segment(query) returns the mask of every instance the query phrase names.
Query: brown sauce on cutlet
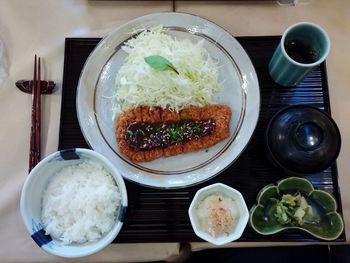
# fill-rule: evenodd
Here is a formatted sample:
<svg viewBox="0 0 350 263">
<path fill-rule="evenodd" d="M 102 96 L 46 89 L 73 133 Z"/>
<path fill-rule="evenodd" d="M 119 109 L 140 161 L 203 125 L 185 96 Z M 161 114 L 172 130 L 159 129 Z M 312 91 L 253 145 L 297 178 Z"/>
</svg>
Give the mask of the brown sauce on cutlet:
<svg viewBox="0 0 350 263">
<path fill-rule="evenodd" d="M 147 122 L 134 121 L 129 124 L 124 134 L 124 138 L 129 147 L 135 150 L 148 150 L 156 148 L 164 148 L 170 145 L 180 142 L 188 142 L 193 140 L 197 140 L 202 137 L 209 135 L 213 133 L 216 125 L 214 119 L 209 119 L 207 120 L 185 120 L 177 121 L 157 122 L 153 123 Z"/>
<path fill-rule="evenodd" d="M 131 109 L 120 115 L 116 122 L 116 136 L 117 144 L 121 152 L 129 159 L 135 162 L 148 162 L 163 157 L 168 157 L 180 154 L 193 152 L 209 148 L 230 136 L 230 122 L 232 111 L 228 106 L 219 104 L 212 104 L 204 107 L 198 107 L 192 106 L 177 112 L 167 109 L 162 109 L 158 107 L 153 107 L 155 108 L 145 106 Z M 212 132 L 197 139 L 193 139 L 188 141 L 182 141 L 176 142 L 176 139 L 168 145 L 162 144 L 158 147 L 149 149 L 132 148 L 126 139 L 134 133 L 133 131 L 128 132 L 127 130 L 132 122 L 143 122 L 148 124 L 155 123 L 159 124 L 164 123 L 177 123 L 181 125 L 181 121 L 198 120 L 207 121 L 210 119 L 214 121 L 215 127 Z M 139 136 L 146 132 L 143 130 L 138 132 L 138 136 Z"/>
</svg>

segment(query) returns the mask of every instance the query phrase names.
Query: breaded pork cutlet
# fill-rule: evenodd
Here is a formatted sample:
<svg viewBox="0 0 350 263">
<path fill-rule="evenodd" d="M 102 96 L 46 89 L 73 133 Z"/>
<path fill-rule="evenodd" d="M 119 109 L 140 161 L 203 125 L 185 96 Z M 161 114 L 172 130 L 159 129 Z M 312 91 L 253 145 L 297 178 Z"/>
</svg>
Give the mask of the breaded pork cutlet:
<svg viewBox="0 0 350 263">
<path fill-rule="evenodd" d="M 158 123 L 162 121 L 161 112 L 162 112 L 160 108 L 159 108 L 142 107 L 142 118 L 143 122 L 152 123 Z M 162 148 L 153 148 L 155 149 L 145 150 L 144 153 L 144 162 L 150 161 L 162 157 L 164 153 Z"/>
<path fill-rule="evenodd" d="M 167 109 L 144 107 L 140 107 L 129 110 L 120 115 L 116 122 L 116 136 L 117 144 L 123 154 L 133 161 L 138 162 L 148 162 L 163 157 L 167 157 L 190 152 L 206 149 L 229 137 L 229 125 L 231 117 L 231 110 L 228 106 L 216 104 L 203 107 L 190 107 L 177 112 Z M 130 124 L 144 122 L 142 123 L 152 124 L 156 126 L 165 123 L 185 123 L 189 121 L 193 122 L 198 121 L 207 121 L 211 119 L 214 123 L 211 132 L 201 137 L 189 140 L 177 141 L 163 147 L 157 147 L 149 149 L 135 149 L 128 144 L 127 139 L 128 128 Z"/>
<path fill-rule="evenodd" d="M 208 148 L 214 145 L 224 139 L 229 138 L 229 124 L 231 116 L 231 109 L 224 105 L 218 105 L 209 105 L 202 108 L 200 107 L 190 107 L 186 109 L 180 111 L 180 118 L 182 119 L 187 118 L 193 120 L 204 120 L 213 119 L 215 122 L 215 129 L 213 133 L 207 136 L 201 137 L 195 140 L 192 140 L 187 142 L 183 142 L 183 152 L 186 153 Z"/>
<path fill-rule="evenodd" d="M 124 154 L 130 159 L 136 162 L 145 162 L 145 155 L 144 151 L 136 151 L 130 148 L 124 136 L 126 130 L 130 123 L 130 121 L 142 122 L 142 111 L 141 107 L 137 107 L 139 108 L 132 109 L 120 115 L 117 122 L 116 133 L 117 143 L 122 153 Z"/>
<path fill-rule="evenodd" d="M 162 111 L 161 109 L 162 122 L 176 122 L 181 121 L 180 115 L 176 111 L 172 111 L 168 109 L 163 109 Z M 182 152 L 182 142 L 175 142 L 177 143 L 168 146 L 163 149 L 164 151 L 164 156 L 168 157 L 183 153 Z"/>
</svg>

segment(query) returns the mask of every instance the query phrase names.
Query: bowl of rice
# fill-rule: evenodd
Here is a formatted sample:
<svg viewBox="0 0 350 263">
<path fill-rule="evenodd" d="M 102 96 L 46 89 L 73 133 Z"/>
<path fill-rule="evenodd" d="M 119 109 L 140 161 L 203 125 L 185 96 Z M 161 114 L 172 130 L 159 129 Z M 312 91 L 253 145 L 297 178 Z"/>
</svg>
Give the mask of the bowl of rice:
<svg viewBox="0 0 350 263">
<path fill-rule="evenodd" d="M 127 206 L 127 191 L 122 177 L 117 170 L 105 157 L 98 153 L 87 149 L 68 149 L 53 153 L 37 164 L 27 177 L 22 189 L 20 201 L 20 211 L 25 225 L 33 240 L 45 251 L 54 255 L 69 258 L 76 258 L 91 255 L 103 249 L 115 239 L 121 229 Z"/>
<path fill-rule="evenodd" d="M 216 183 L 198 190 L 193 199 L 189 209 L 189 216 L 193 229 L 197 236 L 215 245 L 223 245 L 238 239 L 240 238 L 247 224 L 249 217 L 249 212 L 243 197 L 240 192 L 235 189 L 221 183 Z"/>
</svg>

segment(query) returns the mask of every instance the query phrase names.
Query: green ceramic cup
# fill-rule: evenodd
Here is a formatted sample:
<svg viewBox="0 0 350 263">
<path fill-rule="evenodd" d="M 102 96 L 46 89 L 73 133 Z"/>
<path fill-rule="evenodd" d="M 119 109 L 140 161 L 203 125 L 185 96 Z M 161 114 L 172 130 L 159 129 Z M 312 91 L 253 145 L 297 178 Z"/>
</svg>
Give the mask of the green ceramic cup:
<svg viewBox="0 0 350 263">
<path fill-rule="evenodd" d="M 301 80 L 305 78 L 308 73 L 314 69 L 314 67 L 322 63 L 326 58 L 330 49 L 330 41 L 328 36 L 324 29 L 315 24 L 307 22 L 302 22 L 295 24 L 286 29 L 277 48 L 274 53 L 269 64 L 269 73 L 273 80 L 280 85 L 285 86 L 296 86 Z"/>
</svg>

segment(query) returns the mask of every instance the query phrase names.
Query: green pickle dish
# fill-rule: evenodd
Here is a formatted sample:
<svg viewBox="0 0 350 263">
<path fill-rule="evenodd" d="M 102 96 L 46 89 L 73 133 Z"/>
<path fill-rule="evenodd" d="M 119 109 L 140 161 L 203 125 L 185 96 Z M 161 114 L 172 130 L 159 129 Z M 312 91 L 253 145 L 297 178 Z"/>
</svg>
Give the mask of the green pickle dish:
<svg viewBox="0 0 350 263">
<path fill-rule="evenodd" d="M 252 228 L 258 233 L 264 235 L 271 235 L 289 229 L 296 229 L 306 232 L 319 239 L 328 241 L 337 239 L 344 230 L 344 224 L 341 216 L 337 211 L 337 203 L 334 197 L 326 191 L 322 190 L 316 190 L 310 181 L 306 179 L 297 177 L 289 177 L 278 181 L 277 185 L 270 184 L 261 189 L 257 196 L 257 203 L 251 209 L 249 223 Z"/>
</svg>

